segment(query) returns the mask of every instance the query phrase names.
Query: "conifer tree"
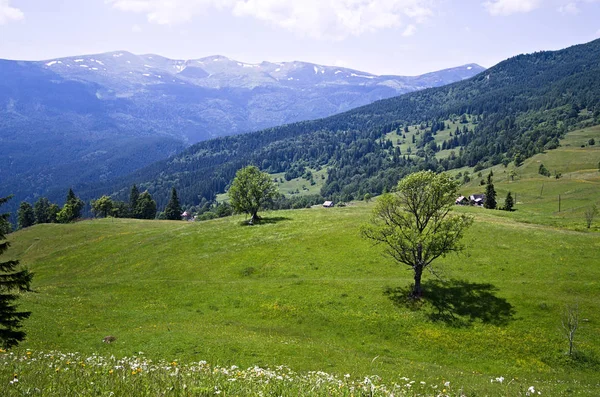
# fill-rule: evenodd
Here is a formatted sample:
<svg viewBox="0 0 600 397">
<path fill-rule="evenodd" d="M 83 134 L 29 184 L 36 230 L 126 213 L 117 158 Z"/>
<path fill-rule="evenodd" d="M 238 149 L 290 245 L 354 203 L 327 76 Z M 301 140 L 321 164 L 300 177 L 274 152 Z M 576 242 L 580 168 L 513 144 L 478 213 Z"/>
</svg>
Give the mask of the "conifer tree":
<svg viewBox="0 0 600 397">
<path fill-rule="evenodd" d="M 26 269 L 18 270 L 19 261 L 14 260 L 4 261 L 0 261 L 0 343 L 5 348 L 9 348 L 15 346 L 26 337 L 26 333 L 20 330 L 22 321 L 30 316 L 31 312 L 24 312 L 18 311 L 15 302 L 19 296 L 16 292 L 21 292 L 30 291 L 30 284 L 32 280 L 33 274 Z M 10 244 L 6 239 L 4 233 L 4 227 L 0 227 L 0 256 L 9 248 Z M 8 214 L 0 214 L 0 223 L 7 223 Z M 0 206 L 10 199 L 10 195 L 9 197 L 0 198 Z"/>
<path fill-rule="evenodd" d="M 130 193 L 129 202 L 129 207 L 130 213 L 132 218 L 138 218 L 136 211 L 138 205 L 139 195 L 139 191 L 136 185 L 134 184 L 131 189 Z"/>
<path fill-rule="evenodd" d="M 508 211 L 513 211 L 514 203 L 513 197 L 509 191 L 506 197 L 504 205 L 503 210 Z"/>
<path fill-rule="evenodd" d="M 171 196 L 164 213 L 165 219 L 170 220 L 181 220 L 181 213 L 182 213 L 176 190 L 173 186 Z"/>
<path fill-rule="evenodd" d="M 29 227 L 35 225 L 35 216 L 33 208 L 29 203 L 25 202 L 21 202 L 18 210 L 17 217 L 18 228 L 21 229 Z"/>
<path fill-rule="evenodd" d="M 491 209 L 496 209 L 497 205 L 496 198 L 496 192 L 494 187 L 492 178 L 492 174 L 490 173 L 487 178 L 487 181 L 485 197 L 484 208 Z"/>
</svg>

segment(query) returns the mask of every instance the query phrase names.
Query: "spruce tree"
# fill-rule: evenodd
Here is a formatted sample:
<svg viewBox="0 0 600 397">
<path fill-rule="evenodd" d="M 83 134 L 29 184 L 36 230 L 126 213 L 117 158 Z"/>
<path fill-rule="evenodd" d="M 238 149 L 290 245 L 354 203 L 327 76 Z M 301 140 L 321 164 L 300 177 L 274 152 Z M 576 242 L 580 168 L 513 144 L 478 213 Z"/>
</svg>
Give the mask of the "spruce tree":
<svg viewBox="0 0 600 397">
<path fill-rule="evenodd" d="M 2 262 L 0 260 L 0 343 L 5 348 L 9 348 L 15 346 L 26 337 L 26 333 L 20 330 L 22 321 L 30 316 L 31 312 L 18 312 L 15 303 L 19 296 L 16 292 L 21 292 L 30 291 L 30 284 L 32 280 L 33 274 L 26 269 L 22 269 L 18 270 L 19 261 L 13 260 Z M 9 248 L 10 244 L 6 239 L 4 233 L 5 228 L 0 226 L 0 256 Z M 8 223 L 8 214 L 0 214 L 0 223 L 4 224 Z M 0 198 L 0 206 L 12 197 L 8 197 Z"/>
<path fill-rule="evenodd" d="M 131 189 L 129 199 L 129 206 L 130 216 L 134 218 L 138 218 L 137 210 L 139 197 L 139 191 L 136 185 L 134 184 Z"/>
<path fill-rule="evenodd" d="M 170 199 L 165 210 L 165 219 L 170 220 L 181 220 L 181 213 L 182 213 L 176 190 L 173 186 Z"/>
<path fill-rule="evenodd" d="M 496 209 L 497 205 L 496 198 L 496 192 L 494 187 L 492 178 L 492 174 L 490 173 L 487 178 L 487 182 L 485 195 L 486 195 L 484 204 L 484 208 L 491 209 Z"/>
<path fill-rule="evenodd" d="M 506 197 L 503 209 L 506 211 L 513 211 L 514 203 L 513 196 L 512 198 L 511 192 L 508 192 L 507 196 Z"/>
<path fill-rule="evenodd" d="M 35 225 L 35 216 L 33 208 L 29 203 L 25 202 L 21 202 L 18 211 L 17 216 L 18 228 L 21 229 L 29 227 Z"/>
</svg>

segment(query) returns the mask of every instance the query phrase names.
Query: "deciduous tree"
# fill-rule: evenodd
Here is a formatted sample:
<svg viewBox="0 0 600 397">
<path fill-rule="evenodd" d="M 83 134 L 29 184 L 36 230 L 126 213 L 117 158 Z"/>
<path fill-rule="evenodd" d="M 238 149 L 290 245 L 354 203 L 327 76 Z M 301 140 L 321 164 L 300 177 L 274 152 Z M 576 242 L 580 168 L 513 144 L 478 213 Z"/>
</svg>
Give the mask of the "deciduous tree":
<svg viewBox="0 0 600 397">
<path fill-rule="evenodd" d="M 464 249 L 460 242 L 466 228 L 472 224 L 472 218 L 465 215 L 454 215 L 450 213 L 454 205 L 459 183 L 446 174 L 436 174 L 431 171 L 422 171 L 408 176 L 399 182 L 395 193 L 385 194 L 377 200 L 370 223 L 365 225 L 361 229 L 362 236 L 385 246 L 385 253 L 401 264 L 408 266 L 414 270 L 414 284 L 412 294 L 413 298 L 419 298 L 422 294 L 421 280 L 423 271 L 436 259 L 449 253 Z"/>
<path fill-rule="evenodd" d="M 98 199 L 91 202 L 92 212 L 97 216 L 103 217 L 107 217 L 111 212 L 113 208 L 114 204 L 111 198 L 106 195 L 104 195 Z"/>
<path fill-rule="evenodd" d="M 268 174 L 262 172 L 255 166 L 248 166 L 237 171 L 236 175 L 228 192 L 232 206 L 235 212 L 242 213 L 248 213 L 251 217 L 250 222 L 253 223 L 260 219 L 257 214 L 259 210 L 274 199 L 277 195 L 277 188 Z"/>
<path fill-rule="evenodd" d="M 156 203 L 153 199 L 149 192 L 146 191 L 140 194 L 137 202 L 136 211 L 136 218 L 141 219 L 154 219 L 156 216 L 157 207 Z"/>
<path fill-rule="evenodd" d="M 586 209 L 584 214 L 586 222 L 587 228 L 590 228 L 592 224 L 594 219 L 598 212 L 596 205 L 592 205 L 592 206 Z"/>
<path fill-rule="evenodd" d="M 28 202 L 21 202 L 17 214 L 17 220 L 18 228 L 21 229 L 29 227 L 35 225 L 35 216 L 33 208 Z"/>
<path fill-rule="evenodd" d="M 41 197 L 34 203 L 34 208 L 35 220 L 36 224 L 50 223 L 49 215 L 50 217 L 49 210 L 50 204 L 49 200 L 45 197 Z"/>
<path fill-rule="evenodd" d="M 66 201 L 63 207 L 57 215 L 57 221 L 61 223 L 67 223 L 72 222 L 77 219 L 81 217 L 81 213 L 85 205 L 85 203 L 75 195 L 72 189 L 69 189 L 67 196 Z"/>
</svg>

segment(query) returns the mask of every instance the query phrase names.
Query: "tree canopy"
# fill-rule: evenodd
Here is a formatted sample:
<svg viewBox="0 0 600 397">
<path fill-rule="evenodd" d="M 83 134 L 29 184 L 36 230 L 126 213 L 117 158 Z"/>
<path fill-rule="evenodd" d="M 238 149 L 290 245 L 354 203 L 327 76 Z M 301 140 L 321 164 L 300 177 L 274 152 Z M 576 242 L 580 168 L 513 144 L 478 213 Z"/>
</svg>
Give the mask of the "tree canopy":
<svg viewBox="0 0 600 397">
<path fill-rule="evenodd" d="M 154 219 L 156 216 L 157 207 L 156 203 L 153 199 L 149 192 L 146 191 L 140 194 L 137 201 L 136 212 L 136 218 L 141 219 Z"/>
<path fill-rule="evenodd" d="M 72 189 L 69 189 L 67 196 L 66 201 L 62 209 L 58 212 L 57 217 L 58 222 L 63 223 L 67 223 L 72 222 L 81 217 L 81 214 L 85 204 L 80 198 L 75 195 Z"/>
<path fill-rule="evenodd" d="M 234 211 L 240 213 L 248 213 L 251 217 L 250 222 L 252 223 L 260 219 L 257 214 L 259 210 L 274 199 L 278 195 L 277 188 L 269 175 L 260 171 L 256 166 L 248 166 L 237 171 L 234 179 L 228 192 Z"/>
<path fill-rule="evenodd" d="M 18 212 L 17 217 L 18 228 L 21 229 L 29 227 L 34 225 L 36 220 L 34 210 L 30 204 L 26 202 L 21 202 Z"/>
<path fill-rule="evenodd" d="M 414 272 L 414 283 L 412 296 L 418 299 L 422 294 L 421 281 L 422 273 L 434 260 L 451 252 L 456 252 L 464 249 L 460 242 L 466 228 L 472 224 L 472 218 L 465 215 L 450 215 L 458 190 L 458 183 L 445 173 L 437 174 L 431 171 L 422 171 L 409 175 L 400 181 L 395 192 L 382 195 L 377 201 L 369 224 L 363 225 L 361 232 L 363 236 L 385 246 L 385 253 L 401 264 L 411 267 Z"/>
<path fill-rule="evenodd" d="M 113 205 L 113 201 L 108 195 L 104 195 L 98 199 L 91 202 L 92 212 L 98 216 L 102 217 L 106 217 L 112 213 Z"/>
</svg>

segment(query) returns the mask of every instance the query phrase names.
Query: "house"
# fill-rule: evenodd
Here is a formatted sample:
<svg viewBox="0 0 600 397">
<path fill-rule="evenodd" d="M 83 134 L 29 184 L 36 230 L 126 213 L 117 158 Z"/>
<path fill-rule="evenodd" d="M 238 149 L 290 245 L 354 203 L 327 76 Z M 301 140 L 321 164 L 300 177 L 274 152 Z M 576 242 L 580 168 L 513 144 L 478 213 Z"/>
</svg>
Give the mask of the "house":
<svg viewBox="0 0 600 397">
<path fill-rule="evenodd" d="M 468 198 L 464 196 L 460 196 L 455 200 L 455 204 L 458 205 L 469 205 L 470 202 Z"/>
<path fill-rule="evenodd" d="M 182 220 L 192 220 L 192 214 L 187 211 L 185 211 L 181 214 Z"/>
<path fill-rule="evenodd" d="M 332 201 L 326 201 L 323 203 L 323 207 L 327 208 L 334 207 L 334 202 Z"/>
<path fill-rule="evenodd" d="M 483 206 L 483 205 L 485 201 L 485 194 L 474 194 L 469 197 L 469 198 L 471 205 Z"/>
</svg>

